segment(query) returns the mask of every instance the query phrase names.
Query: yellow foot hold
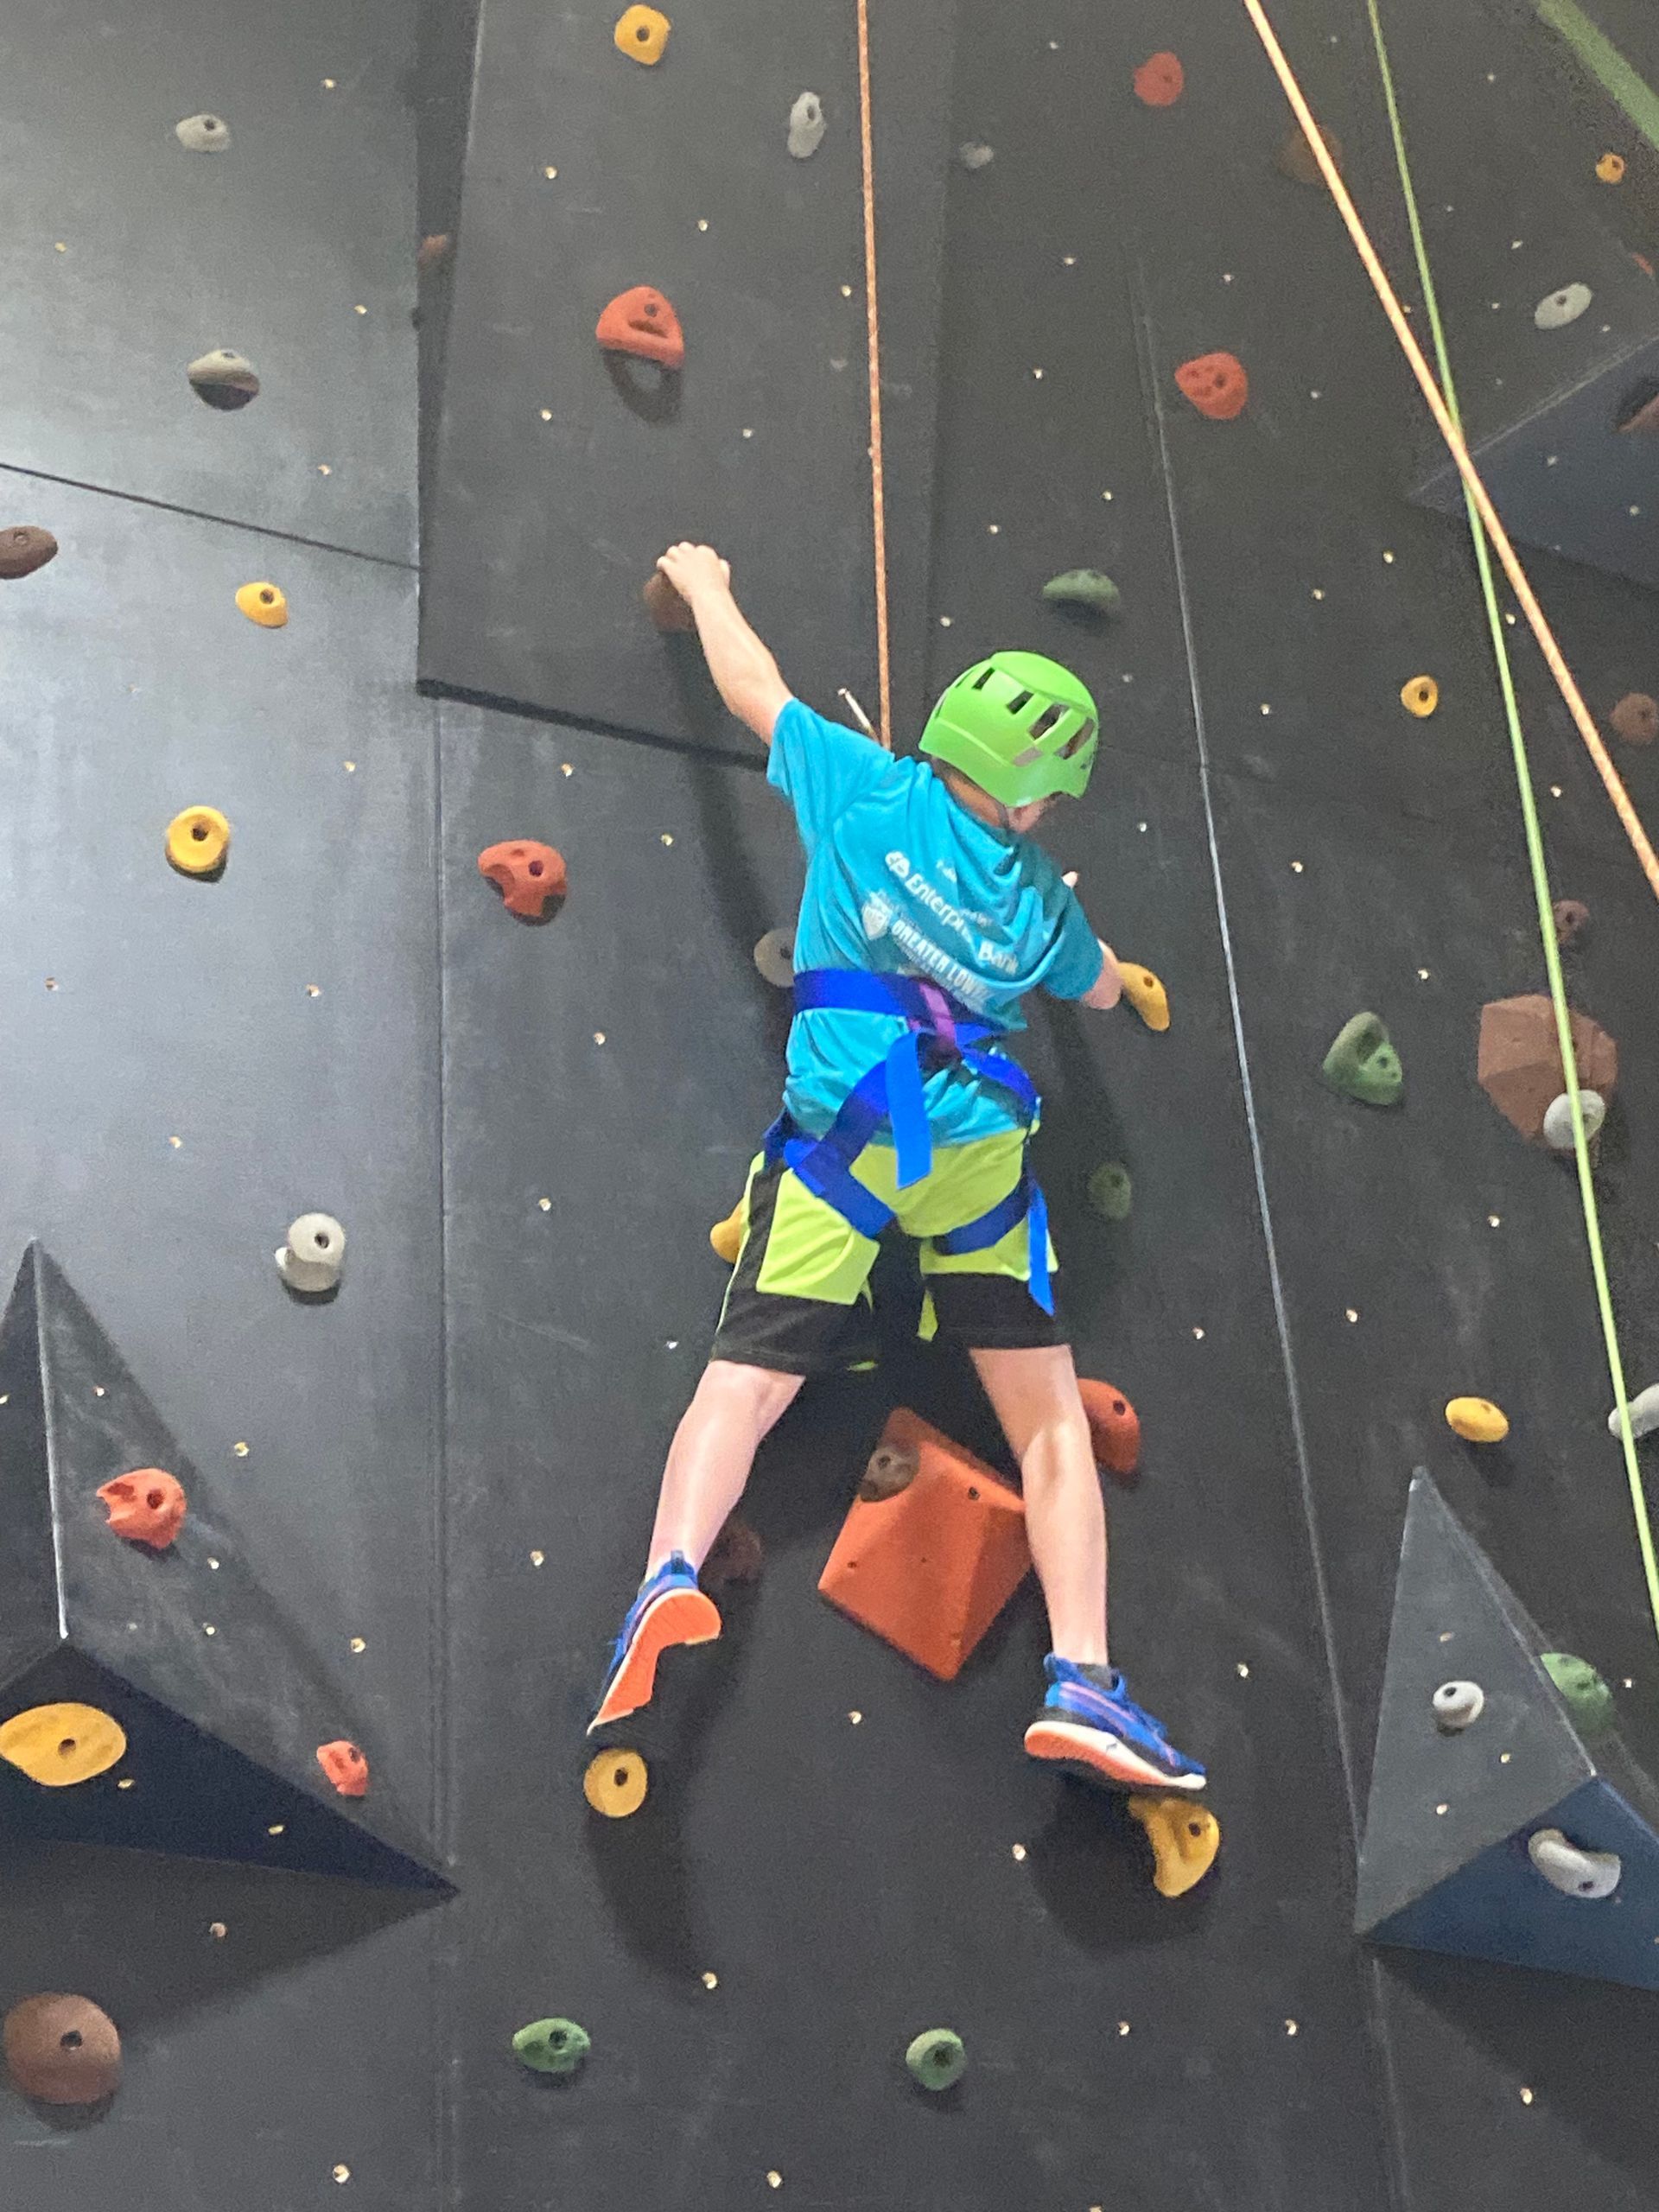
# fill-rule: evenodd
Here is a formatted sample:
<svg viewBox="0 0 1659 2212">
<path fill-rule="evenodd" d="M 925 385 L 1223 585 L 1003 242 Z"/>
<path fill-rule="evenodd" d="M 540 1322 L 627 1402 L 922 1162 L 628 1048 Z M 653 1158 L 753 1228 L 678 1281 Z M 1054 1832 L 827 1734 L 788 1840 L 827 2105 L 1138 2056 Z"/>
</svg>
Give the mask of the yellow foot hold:
<svg viewBox="0 0 1659 2212">
<path fill-rule="evenodd" d="M 734 1266 L 739 1256 L 746 1229 L 746 1202 L 741 1199 L 730 1215 L 713 1227 L 709 1232 L 709 1243 L 715 1254 L 728 1266 Z"/>
<path fill-rule="evenodd" d="M 1128 1798 L 1128 1810 L 1147 1834 L 1154 1858 L 1154 1885 L 1160 1894 L 1172 1898 L 1183 1895 L 1202 1879 L 1215 1860 L 1221 1839 L 1219 1822 L 1209 1808 L 1182 1796 L 1135 1794 Z"/>
<path fill-rule="evenodd" d="M 126 1736 L 116 1719 L 100 1709 L 79 1703 L 55 1703 L 30 1708 L 9 1719 L 0 1729 L 0 1757 L 43 1787 L 60 1788 L 82 1783 L 105 1772 L 125 1755 Z"/>
<path fill-rule="evenodd" d="M 1457 1397 L 1447 1402 L 1444 1414 L 1448 1425 L 1459 1437 L 1473 1443 L 1488 1444 L 1502 1441 L 1509 1433 L 1510 1423 L 1503 1410 L 1491 1402 L 1477 1397 Z"/>
<path fill-rule="evenodd" d="M 649 67 L 658 63 L 664 53 L 671 29 L 670 19 L 658 10 L 641 3 L 629 6 L 613 26 L 613 41 L 620 52 Z"/>
<path fill-rule="evenodd" d="M 1151 1031 L 1161 1033 L 1170 1028 L 1171 1016 L 1167 995 L 1162 982 L 1150 969 L 1132 963 L 1119 963 L 1124 995 Z"/>
<path fill-rule="evenodd" d="M 604 1751 L 592 1758 L 583 1775 L 583 1794 L 593 1810 L 611 1820 L 632 1817 L 645 1802 L 649 1785 L 647 1764 L 637 1751 L 626 1749 Z"/>
</svg>

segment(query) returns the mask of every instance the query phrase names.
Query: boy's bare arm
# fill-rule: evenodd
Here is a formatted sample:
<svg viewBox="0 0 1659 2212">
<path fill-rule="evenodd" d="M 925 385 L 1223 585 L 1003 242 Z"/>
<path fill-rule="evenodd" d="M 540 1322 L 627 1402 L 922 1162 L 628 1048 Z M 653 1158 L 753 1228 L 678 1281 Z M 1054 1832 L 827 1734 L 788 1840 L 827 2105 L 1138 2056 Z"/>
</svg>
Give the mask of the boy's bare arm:
<svg viewBox="0 0 1659 2212">
<path fill-rule="evenodd" d="M 742 615 L 731 590 L 729 565 L 709 546 L 682 543 L 671 547 L 658 561 L 658 567 L 690 605 L 712 679 L 728 710 L 770 747 L 777 716 L 792 696 L 772 654 Z"/>
<path fill-rule="evenodd" d="M 1103 956 L 1103 967 L 1096 982 L 1077 1003 L 1098 1010 L 1109 1010 L 1119 1003 L 1122 992 L 1122 975 L 1114 951 L 1102 941 L 1098 941 Z"/>
</svg>

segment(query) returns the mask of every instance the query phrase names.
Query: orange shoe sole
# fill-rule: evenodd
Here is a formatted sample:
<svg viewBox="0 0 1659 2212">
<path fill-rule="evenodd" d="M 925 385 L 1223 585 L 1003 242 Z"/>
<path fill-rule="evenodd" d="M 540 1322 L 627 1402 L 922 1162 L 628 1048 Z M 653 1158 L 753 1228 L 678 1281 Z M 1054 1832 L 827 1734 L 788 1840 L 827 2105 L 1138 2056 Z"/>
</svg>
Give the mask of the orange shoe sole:
<svg viewBox="0 0 1659 2212">
<path fill-rule="evenodd" d="M 645 1707 L 653 1696 L 658 1661 L 664 1650 L 677 1646 L 699 1644 L 718 1639 L 721 1627 L 720 1613 L 711 1599 L 700 1590 L 680 1590 L 668 1592 L 650 1607 L 635 1634 L 632 1646 L 588 1728 L 589 1734 Z"/>
<path fill-rule="evenodd" d="M 1088 1779 L 1115 1788 L 1195 1795 L 1205 1788 L 1205 1777 L 1174 1778 L 1138 1755 L 1129 1745 L 1096 1729 L 1044 1717 L 1034 1719 L 1025 1732 L 1024 1747 L 1033 1758 L 1062 1765 Z"/>
</svg>

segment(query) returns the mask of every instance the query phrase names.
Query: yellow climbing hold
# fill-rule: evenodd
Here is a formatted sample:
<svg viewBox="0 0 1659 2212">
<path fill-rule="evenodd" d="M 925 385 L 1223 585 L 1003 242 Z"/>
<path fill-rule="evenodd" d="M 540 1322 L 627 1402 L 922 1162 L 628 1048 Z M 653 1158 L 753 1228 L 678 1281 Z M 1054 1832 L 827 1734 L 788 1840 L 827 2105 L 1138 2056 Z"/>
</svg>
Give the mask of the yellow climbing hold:
<svg viewBox="0 0 1659 2212">
<path fill-rule="evenodd" d="M 1400 696 L 1402 703 L 1410 714 L 1419 718 L 1427 718 L 1433 714 L 1439 703 L 1440 694 L 1437 681 L 1431 676 L 1421 675 L 1410 678 L 1402 688 Z"/>
<path fill-rule="evenodd" d="M 1624 158 L 1615 152 L 1608 151 L 1600 157 L 1595 166 L 1595 174 L 1601 181 L 1609 184 L 1616 184 L 1621 181 L 1625 173 L 1626 163 Z"/>
<path fill-rule="evenodd" d="M 288 620 L 287 601 L 281 588 L 265 580 L 245 583 L 235 594 L 236 606 L 247 618 L 261 626 L 274 627 L 284 626 Z"/>
<path fill-rule="evenodd" d="M 631 1817 L 644 1804 L 648 1790 L 648 1772 L 645 1760 L 636 1751 L 627 1749 L 598 1753 L 587 1767 L 583 1778 L 583 1794 L 593 1810 L 611 1820 Z"/>
<path fill-rule="evenodd" d="M 18 1713 L 0 1726 L 0 1756 L 38 1784 L 54 1789 L 80 1783 L 106 1771 L 124 1756 L 127 1742 L 124 1732 L 111 1714 L 84 1704 L 66 1702 L 40 1706 Z"/>
<path fill-rule="evenodd" d="M 672 26 L 668 17 L 655 8 L 641 4 L 631 5 L 617 21 L 613 34 L 614 42 L 620 51 L 645 66 L 654 66 L 663 57 Z"/>
<path fill-rule="evenodd" d="M 167 829 L 166 854 L 172 865 L 184 874 L 199 876 L 212 874 L 225 862 L 231 837 L 231 825 L 223 813 L 210 806 L 192 806 L 175 816 Z"/>
<path fill-rule="evenodd" d="M 1459 1437 L 1472 1443 L 1485 1444 L 1499 1442 L 1508 1435 L 1510 1423 L 1497 1405 L 1482 1398 L 1466 1396 L 1452 1399 L 1444 1410 L 1448 1427 Z"/>
<path fill-rule="evenodd" d="M 1169 1029 L 1171 1018 L 1167 995 L 1161 982 L 1151 970 L 1135 964 L 1119 962 L 1123 993 L 1150 1030 L 1161 1033 Z"/>
<path fill-rule="evenodd" d="M 1208 1807 L 1178 1796 L 1132 1794 L 1128 1802 L 1130 1814 L 1143 1828 L 1151 1845 L 1154 1860 L 1154 1885 L 1160 1894 L 1172 1898 L 1181 1896 L 1200 1881 L 1214 1862 L 1221 1839 L 1219 1822 Z"/>
<path fill-rule="evenodd" d="M 734 1266 L 738 1259 L 746 1229 L 746 1199 L 741 1199 L 731 1213 L 709 1230 L 709 1243 L 716 1255 L 729 1266 Z"/>
</svg>

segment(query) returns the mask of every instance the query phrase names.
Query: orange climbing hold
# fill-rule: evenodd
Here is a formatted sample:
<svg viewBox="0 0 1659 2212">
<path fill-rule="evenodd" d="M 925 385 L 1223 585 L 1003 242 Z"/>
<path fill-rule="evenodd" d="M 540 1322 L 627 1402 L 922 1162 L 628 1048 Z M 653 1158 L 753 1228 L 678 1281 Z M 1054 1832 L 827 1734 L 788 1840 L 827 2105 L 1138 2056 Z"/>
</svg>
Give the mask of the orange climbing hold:
<svg viewBox="0 0 1659 2212">
<path fill-rule="evenodd" d="M 620 52 L 646 66 L 654 66 L 664 55 L 671 29 L 671 20 L 658 10 L 645 4 L 631 5 L 619 18 L 613 29 L 613 42 Z"/>
<path fill-rule="evenodd" d="M 1178 55 L 1169 50 L 1154 53 L 1135 70 L 1133 81 L 1135 96 L 1145 105 L 1154 107 L 1168 107 L 1179 101 L 1185 88 L 1184 67 Z"/>
<path fill-rule="evenodd" d="M 601 348 L 647 359 L 673 372 L 682 369 L 684 359 L 683 333 L 673 306 L 658 289 L 642 284 L 617 296 L 605 307 L 596 327 L 596 337 Z"/>
<path fill-rule="evenodd" d="M 319 1765 L 336 1791 L 342 1796 L 361 1798 L 367 1794 L 370 1777 L 368 1763 L 363 1751 L 349 1739 L 340 1739 L 318 1747 L 315 1756 Z"/>
<path fill-rule="evenodd" d="M 1232 353 L 1218 350 L 1186 361 L 1175 370 L 1175 380 L 1182 393 L 1201 415 L 1216 421 L 1231 421 L 1243 411 L 1249 399 L 1249 380 L 1243 365 Z"/>
<path fill-rule="evenodd" d="M 990 1468 L 907 1408 L 896 1408 L 887 1421 L 880 1444 L 891 1452 L 915 1455 L 914 1478 L 885 1497 L 861 1497 L 853 1504 L 819 1580 L 818 1590 L 830 1602 L 940 1679 L 952 1680 L 1031 1568 L 1022 1500 Z"/>
<path fill-rule="evenodd" d="M 1079 1377 L 1077 1386 L 1090 1427 L 1093 1454 L 1099 1466 L 1126 1482 L 1136 1474 L 1141 1440 L 1140 1421 L 1133 1406 L 1124 1395 L 1108 1382 Z"/>
<path fill-rule="evenodd" d="M 95 1493 L 108 1510 L 108 1527 L 119 1536 L 160 1551 L 171 1547 L 185 1521 L 188 1509 L 186 1493 L 177 1478 L 169 1471 L 153 1467 L 136 1470 L 107 1481 Z"/>
<path fill-rule="evenodd" d="M 478 857 L 479 872 L 499 887 L 506 910 L 524 918 L 541 919 L 550 901 L 563 899 L 567 889 L 567 870 L 563 858 L 555 849 L 534 841 L 511 840 L 487 848 Z"/>
<path fill-rule="evenodd" d="M 1624 159 L 1616 152 L 1607 151 L 1599 159 L 1595 166 L 1595 175 L 1603 183 L 1616 184 L 1621 181 L 1624 176 L 1626 166 Z"/>
</svg>

